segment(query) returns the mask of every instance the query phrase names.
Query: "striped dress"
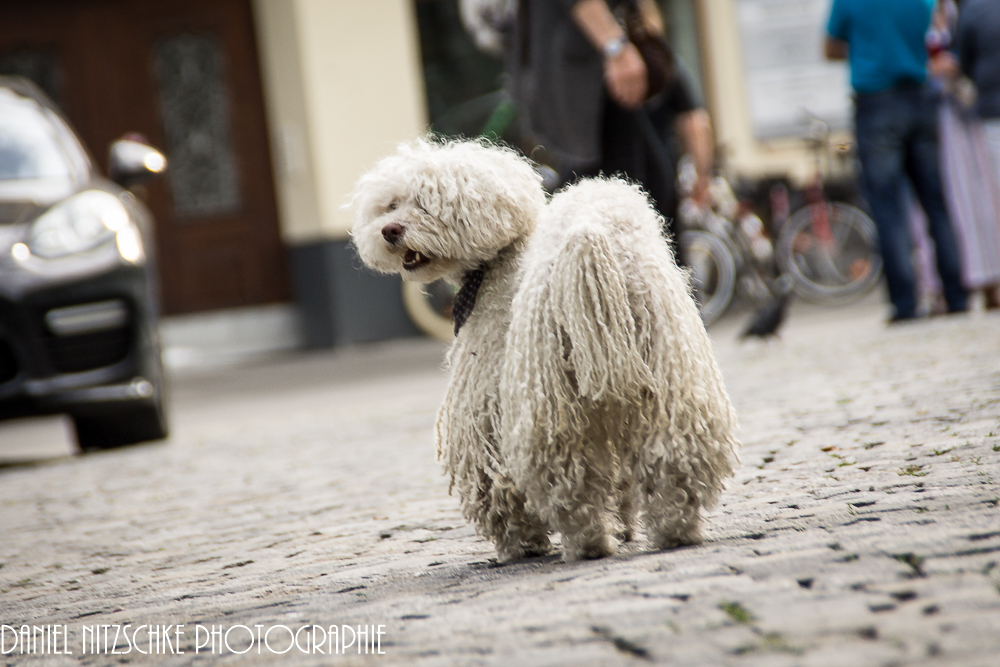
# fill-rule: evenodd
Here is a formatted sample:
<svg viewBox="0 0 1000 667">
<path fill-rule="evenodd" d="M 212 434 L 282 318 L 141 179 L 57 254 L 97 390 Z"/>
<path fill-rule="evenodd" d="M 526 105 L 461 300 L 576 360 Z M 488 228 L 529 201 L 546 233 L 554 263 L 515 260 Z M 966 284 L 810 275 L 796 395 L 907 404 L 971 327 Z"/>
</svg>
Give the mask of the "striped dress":
<svg viewBox="0 0 1000 667">
<path fill-rule="evenodd" d="M 976 289 L 1000 283 L 1000 183 L 982 124 L 973 114 L 950 95 L 946 95 L 941 106 L 939 123 L 941 168 L 945 194 L 963 261 L 963 281 L 968 289 Z"/>
</svg>

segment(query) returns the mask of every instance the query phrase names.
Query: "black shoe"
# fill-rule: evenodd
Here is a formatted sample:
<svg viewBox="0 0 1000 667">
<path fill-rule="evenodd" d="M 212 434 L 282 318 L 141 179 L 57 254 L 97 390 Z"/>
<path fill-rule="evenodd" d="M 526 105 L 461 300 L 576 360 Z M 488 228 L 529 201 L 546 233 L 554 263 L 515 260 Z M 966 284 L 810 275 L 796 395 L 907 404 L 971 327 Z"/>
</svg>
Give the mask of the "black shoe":
<svg viewBox="0 0 1000 667">
<path fill-rule="evenodd" d="M 912 322 L 919 320 L 919 316 L 915 315 L 903 316 L 895 315 L 887 321 L 887 325 L 891 326 L 903 323 Z"/>
</svg>

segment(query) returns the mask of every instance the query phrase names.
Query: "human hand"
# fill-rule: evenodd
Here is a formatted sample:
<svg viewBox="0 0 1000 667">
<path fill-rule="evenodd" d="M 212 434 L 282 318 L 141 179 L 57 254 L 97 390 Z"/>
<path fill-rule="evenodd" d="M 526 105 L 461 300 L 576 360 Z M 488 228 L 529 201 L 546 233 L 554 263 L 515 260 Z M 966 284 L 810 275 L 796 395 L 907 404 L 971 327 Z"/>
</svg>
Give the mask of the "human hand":
<svg viewBox="0 0 1000 667">
<path fill-rule="evenodd" d="M 690 197 L 694 201 L 701 207 L 705 209 L 710 208 L 711 203 L 710 182 L 710 177 L 706 174 L 699 174 L 693 186 Z"/>
<path fill-rule="evenodd" d="M 629 41 L 617 56 L 605 59 L 604 68 L 605 79 L 611 98 L 625 109 L 632 109 L 637 108 L 644 102 L 648 87 L 646 66 L 637 48 Z"/>
<path fill-rule="evenodd" d="M 942 51 L 929 59 L 927 67 L 931 75 L 938 78 L 953 79 L 959 76 L 960 70 L 958 61 L 955 55 L 949 51 Z"/>
</svg>

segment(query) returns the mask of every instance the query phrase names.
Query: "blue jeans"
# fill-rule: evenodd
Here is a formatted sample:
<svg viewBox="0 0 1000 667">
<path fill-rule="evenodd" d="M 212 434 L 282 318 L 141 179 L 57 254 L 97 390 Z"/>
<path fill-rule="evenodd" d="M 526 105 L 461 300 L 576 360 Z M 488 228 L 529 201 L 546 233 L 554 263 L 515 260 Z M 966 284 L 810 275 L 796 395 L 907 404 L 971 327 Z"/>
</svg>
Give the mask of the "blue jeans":
<svg viewBox="0 0 1000 667">
<path fill-rule="evenodd" d="M 912 246 L 904 197 L 904 179 L 909 179 L 929 221 L 929 233 L 934 242 L 938 268 L 949 312 L 960 312 L 966 309 L 967 293 L 961 281 L 961 260 L 945 203 L 939 169 L 937 135 L 937 100 L 926 85 L 907 84 L 874 93 L 857 94 L 855 101 L 856 136 L 862 171 L 862 182 L 879 234 L 885 274 L 896 319 L 907 319 L 916 316 L 915 275 L 911 257 Z"/>
</svg>

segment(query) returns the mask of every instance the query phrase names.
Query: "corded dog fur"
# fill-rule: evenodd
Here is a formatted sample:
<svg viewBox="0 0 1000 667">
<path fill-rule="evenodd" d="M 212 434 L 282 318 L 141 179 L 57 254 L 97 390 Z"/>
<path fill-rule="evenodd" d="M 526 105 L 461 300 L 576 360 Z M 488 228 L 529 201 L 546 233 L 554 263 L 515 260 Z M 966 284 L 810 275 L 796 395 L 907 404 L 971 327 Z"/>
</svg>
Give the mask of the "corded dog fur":
<svg viewBox="0 0 1000 667">
<path fill-rule="evenodd" d="M 559 532 L 565 560 L 607 556 L 615 552 L 614 532 L 631 540 L 637 514 L 654 549 L 701 542 L 701 510 L 714 504 L 738 460 L 735 417 L 684 273 L 661 235 L 661 221 L 639 188 L 618 179 L 591 179 L 563 189 L 549 201 L 530 162 L 510 150 L 474 141 L 441 142 L 422 139 L 401 147 L 359 180 L 352 200 L 358 211 L 352 239 L 363 261 L 373 269 L 426 283 L 443 277 L 458 286 L 465 317 L 447 357 L 451 380 L 436 422 L 437 451 L 468 520 L 495 545 L 501 562 L 550 552 L 550 535 Z"/>
</svg>

